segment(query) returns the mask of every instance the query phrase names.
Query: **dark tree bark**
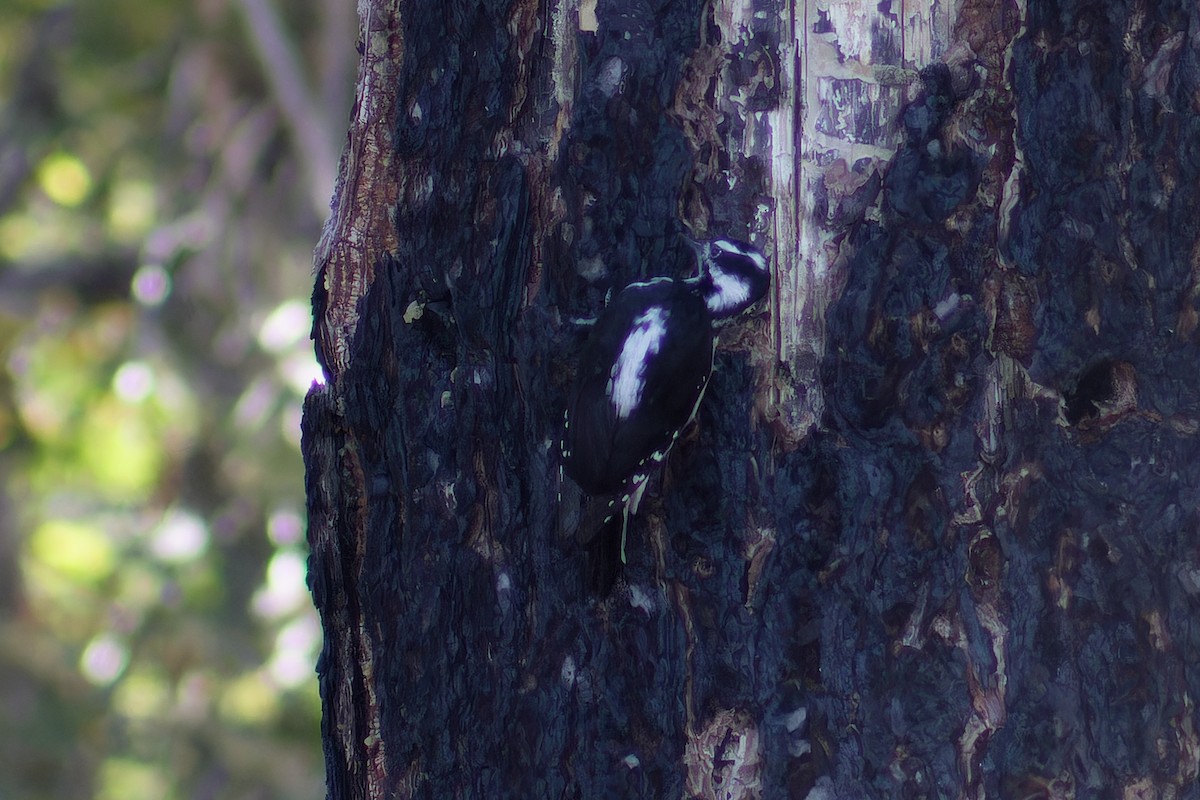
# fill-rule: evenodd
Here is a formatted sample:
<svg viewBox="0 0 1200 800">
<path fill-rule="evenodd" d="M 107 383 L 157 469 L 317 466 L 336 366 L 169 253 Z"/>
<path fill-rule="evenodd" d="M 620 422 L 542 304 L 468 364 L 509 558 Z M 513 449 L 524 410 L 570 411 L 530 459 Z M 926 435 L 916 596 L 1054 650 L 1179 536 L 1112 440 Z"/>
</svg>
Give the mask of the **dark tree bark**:
<svg viewBox="0 0 1200 800">
<path fill-rule="evenodd" d="M 1200 8 L 1193 2 L 897 3 L 784 5 L 664 0 L 568 3 L 485 0 L 428 6 L 367 0 L 358 93 L 330 221 L 316 254 L 315 339 L 329 382 L 311 391 L 305 409 L 312 589 L 327 635 L 319 668 L 330 798 L 1200 797 L 1195 693 L 1200 689 L 1200 517 L 1200 316 Z M 623 583 L 606 599 L 586 590 L 587 551 L 577 542 L 578 495 L 557 476 L 561 411 L 580 342 L 567 320 L 596 313 L 608 288 L 690 269 L 682 231 L 765 242 L 777 271 L 771 302 L 724 333 L 699 422 L 675 450 L 634 524 Z"/>
</svg>

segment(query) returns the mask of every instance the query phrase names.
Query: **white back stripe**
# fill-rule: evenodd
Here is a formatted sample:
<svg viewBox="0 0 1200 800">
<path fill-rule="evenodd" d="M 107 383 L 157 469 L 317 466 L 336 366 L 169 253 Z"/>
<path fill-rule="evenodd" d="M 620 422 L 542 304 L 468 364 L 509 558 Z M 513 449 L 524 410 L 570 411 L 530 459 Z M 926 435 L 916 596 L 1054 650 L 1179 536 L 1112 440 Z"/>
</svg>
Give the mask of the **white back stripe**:
<svg viewBox="0 0 1200 800">
<path fill-rule="evenodd" d="M 645 388 L 645 376 L 648 360 L 660 351 L 667 332 L 666 325 L 669 315 L 664 307 L 654 305 L 635 319 L 633 328 L 626 338 L 612 370 L 608 388 L 613 407 L 619 419 L 627 419 L 640 402 Z"/>
</svg>

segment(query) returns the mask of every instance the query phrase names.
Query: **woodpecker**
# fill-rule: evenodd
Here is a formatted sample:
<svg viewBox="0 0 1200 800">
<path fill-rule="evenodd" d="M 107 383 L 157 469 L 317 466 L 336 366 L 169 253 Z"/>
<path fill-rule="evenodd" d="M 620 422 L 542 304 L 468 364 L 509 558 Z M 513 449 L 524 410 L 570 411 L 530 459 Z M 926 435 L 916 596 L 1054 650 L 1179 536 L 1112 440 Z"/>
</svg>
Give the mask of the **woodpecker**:
<svg viewBox="0 0 1200 800">
<path fill-rule="evenodd" d="M 635 515 L 652 469 L 663 462 L 683 429 L 695 417 L 710 376 L 714 351 L 714 322 L 736 316 L 763 297 L 770 285 L 770 269 L 763 254 L 747 243 L 731 239 L 717 239 L 699 247 L 698 275 L 684 279 L 660 277 L 628 285 L 611 300 L 592 327 L 568 402 L 562 452 L 564 472 L 588 495 L 610 498 L 605 509 L 604 525 L 621 518 L 620 561 L 625 562 L 625 535 L 629 517 Z"/>
</svg>

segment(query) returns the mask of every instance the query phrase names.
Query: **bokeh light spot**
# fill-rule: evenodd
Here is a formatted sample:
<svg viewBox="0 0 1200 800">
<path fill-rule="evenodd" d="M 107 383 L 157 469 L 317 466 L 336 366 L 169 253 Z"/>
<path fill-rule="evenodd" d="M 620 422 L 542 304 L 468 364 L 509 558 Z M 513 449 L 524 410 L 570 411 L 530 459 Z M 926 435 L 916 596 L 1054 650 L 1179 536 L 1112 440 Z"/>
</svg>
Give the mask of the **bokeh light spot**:
<svg viewBox="0 0 1200 800">
<path fill-rule="evenodd" d="M 80 462 L 87 470 L 93 480 L 112 498 L 125 501 L 138 499 L 146 494 L 157 481 L 163 458 L 162 444 L 148 416 L 118 405 L 114 402 L 95 404 L 82 422 L 78 433 Z"/>
<path fill-rule="evenodd" d="M 29 256 L 30 252 L 34 249 L 38 231 L 38 225 L 31 215 L 23 214 L 12 214 L 0 220 L 0 256 L 13 261 L 18 261 Z"/>
<path fill-rule="evenodd" d="M 163 676 L 154 671 L 134 668 L 120 683 L 114 692 L 113 705 L 118 712 L 131 719 L 140 720 L 147 720 L 161 717 L 166 710 L 169 698 L 168 685 Z"/>
<path fill-rule="evenodd" d="M 164 516 L 163 520 L 152 534 L 149 546 L 150 552 L 163 563 L 181 564 L 193 561 L 206 551 L 209 543 L 210 533 L 208 527 L 202 519 L 189 511 L 178 509 L 172 509 Z"/>
<path fill-rule="evenodd" d="M 276 649 L 267 667 L 273 680 L 283 688 L 294 689 L 314 679 L 316 654 L 321 642 L 321 631 L 314 612 L 310 612 L 296 619 L 281 630 L 276 640 Z"/>
<path fill-rule="evenodd" d="M 46 195 L 55 202 L 66 207 L 74 207 L 83 202 L 91 191 L 92 179 L 87 167 L 76 156 L 66 153 L 57 153 L 49 156 L 42 161 L 37 170 L 37 177 L 39 184 Z"/>
<path fill-rule="evenodd" d="M 248 725 L 264 725 L 273 722 L 279 713 L 279 697 L 275 688 L 266 680 L 264 675 L 256 671 L 244 675 L 230 682 L 221 696 L 218 705 L 221 716 L 233 723 Z"/>
<path fill-rule="evenodd" d="M 296 352 L 284 359 L 280 366 L 283 377 L 291 388 L 302 397 L 307 393 L 314 383 L 322 383 L 324 379 L 324 374 L 312 351 L 306 348 L 303 352 Z"/>
<path fill-rule="evenodd" d="M 287 546 L 299 544 L 304 536 L 304 524 L 301 515 L 292 509 L 280 509 L 272 513 L 267 522 L 267 533 L 270 540 L 275 546 Z"/>
<path fill-rule="evenodd" d="M 174 795 L 168 791 L 165 775 L 155 766 L 130 759 L 111 758 L 103 762 L 100 771 L 99 786 L 95 797 L 99 800 L 170 800 Z"/>
<path fill-rule="evenodd" d="M 269 352 L 282 352 L 308 336 L 312 326 L 312 318 L 309 304 L 298 300 L 289 300 L 276 307 L 268 316 L 260 328 L 258 338 L 260 345 Z"/>
<path fill-rule="evenodd" d="M 80 667 L 85 677 L 93 684 L 103 686 L 112 683 L 124 670 L 128 662 L 128 649 L 113 636 L 106 633 L 95 637 L 88 645 L 82 654 Z"/>
<path fill-rule="evenodd" d="M 122 181 L 112 189 L 109 200 L 108 218 L 109 226 L 115 236 L 126 239 L 132 239 L 144 235 L 154 224 L 156 217 L 157 201 L 154 186 L 146 181 Z"/>
<path fill-rule="evenodd" d="M 278 397 L 278 391 L 276 385 L 270 380 L 264 377 L 254 381 L 246 388 L 235 406 L 233 414 L 235 420 L 239 427 L 248 430 L 255 430 L 261 428 L 266 422 Z"/>
<path fill-rule="evenodd" d="M 71 520 L 56 519 L 46 521 L 35 530 L 30 543 L 30 552 L 32 557 L 69 578 L 86 583 L 96 583 L 111 574 L 116 562 L 115 547 L 103 530 L 85 523 Z"/>
<path fill-rule="evenodd" d="M 181 719 L 195 722 L 205 719 L 210 712 L 213 699 L 212 695 L 213 689 L 216 684 L 211 676 L 203 672 L 193 671 L 184 676 L 179 682 L 176 693 L 176 711 Z"/>
<path fill-rule="evenodd" d="M 276 553 L 269 562 L 266 583 L 255 595 L 252 602 L 255 613 L 266 619 L 276 619 L 292 613 L 307 603 L 309 597 L 306 581 L 307 568 L 305 560 L 298 552 L 285 550 Z"/>
<path fill-rule="evenodd" d="M 284 408 L 280 418 L 281 433 L 285 441 L 294 447 L 297 452 L 301 451 L 302 441 L 302 408 L 296 404 Z"/>
<path fill-rule="evenodd" d="M 155 377 L 152 368 L 143 361 L 130 361 L 119 367 L 114 376 L 113 383 L 114 391 L 121 399 L 131 403 L 141 403 L 153 393 L 155 386 Z"/>
<path fill-rule="evenodd" d="M 135 274 L 132 281 L 131 290 L 134 297 L 143 306 L 152 307 L 160 305 L 170 294 L 172 284 L 170 276 L 160 264 L 147 264 L 140 267 Z"/>
</svg>

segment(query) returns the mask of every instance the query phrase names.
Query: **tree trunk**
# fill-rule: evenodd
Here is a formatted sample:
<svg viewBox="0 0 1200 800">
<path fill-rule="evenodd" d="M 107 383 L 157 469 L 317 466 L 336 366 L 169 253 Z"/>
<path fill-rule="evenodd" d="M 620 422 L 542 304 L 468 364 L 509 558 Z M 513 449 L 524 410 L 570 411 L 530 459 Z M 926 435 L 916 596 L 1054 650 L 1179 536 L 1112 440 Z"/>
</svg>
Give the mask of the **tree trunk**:
<svg viewBox="0 0 1200 800">
<path fill-rule="evenodd" d="M 329 381 L 311 392 L 304 408 L 312 588 L 327 636 L 319 667 L 330 798 L 1200 797 L 1195 692 L 1200 690 L 1200 546 L 1200 380 L 1196 302 L 1200 282 L 1200 8 L 1191 2 L 809 2 L 484 0 L 433 5 L 365 0 L 358 92 L 329 223 L 316 252 L 315 339 Z M 596 314 L 608 290 L 642 278 L 688 271 L 684 233 L 754 238 L 773 259 L 776 283 L 766 309 L 723 330 L 712 379 L 695 428 L 677 446 L 633 523 L 622 585 L 605 599 L 587 591 L 576 491 L 557 471 L 562 408 L 581 342 L 568 320 Z"/>
</svg>

